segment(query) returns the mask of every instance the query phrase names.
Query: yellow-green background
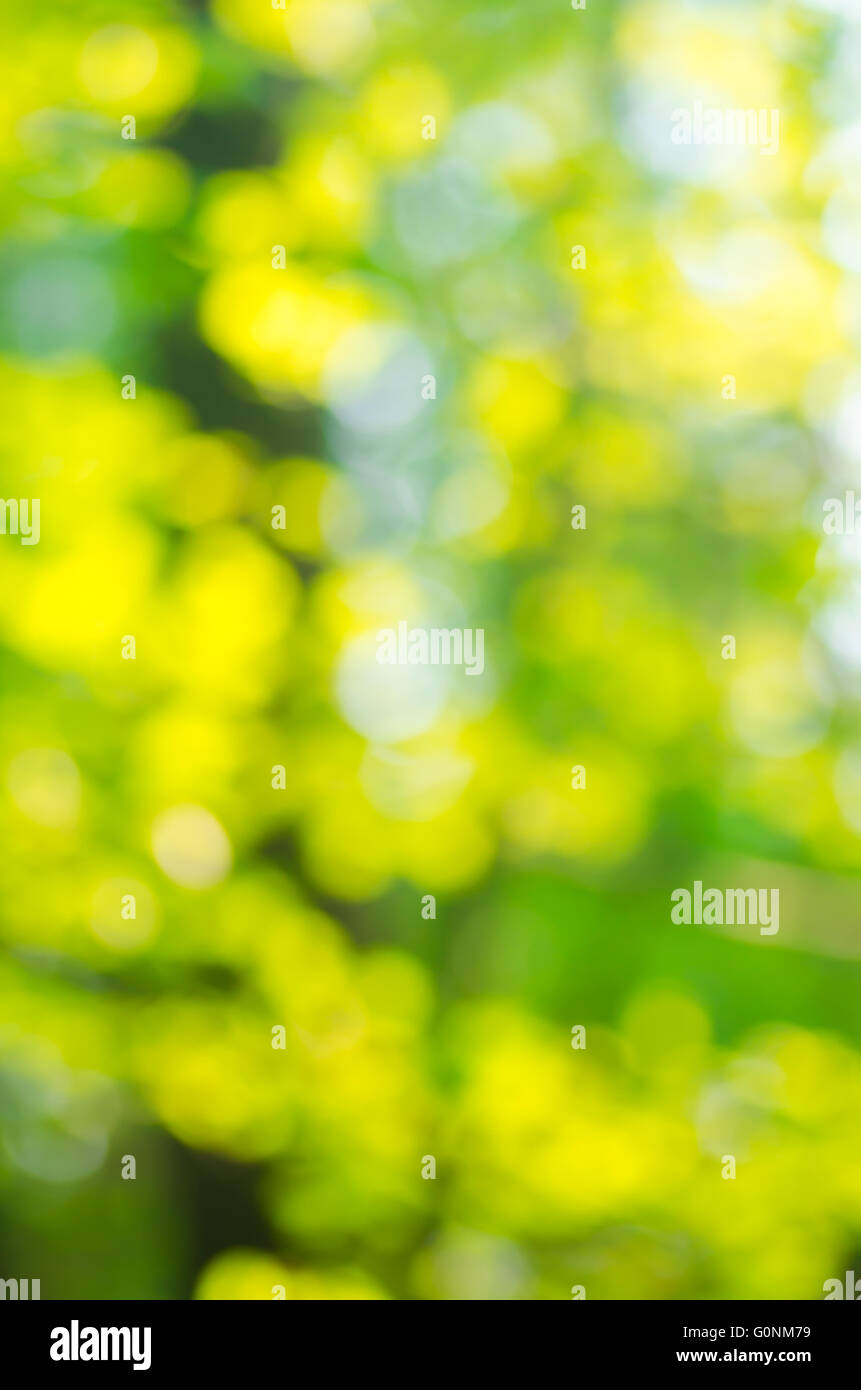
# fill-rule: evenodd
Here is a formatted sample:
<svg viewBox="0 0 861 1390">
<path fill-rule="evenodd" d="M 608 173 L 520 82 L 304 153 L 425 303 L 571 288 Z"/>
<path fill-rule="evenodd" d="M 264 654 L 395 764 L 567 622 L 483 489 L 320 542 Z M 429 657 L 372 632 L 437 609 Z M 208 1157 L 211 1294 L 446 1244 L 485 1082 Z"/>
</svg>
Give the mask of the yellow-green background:
<svg viewBox="0 0 861 1390">
<path fill-rule="evenodd" d="M 858 477 L 861 155 L 856 111 L 861 29 L 842 0 L 813 3 L 529 3 L 217 0 L 211 3 L 51 1 L 6 6 L 0 21 L 0 439 L 3 497 L 41 498 L 40 545 L 0 536 L 0 1277 L 41 1278 L 42 1298 L 265 1298 L 281 1283 L 289 1298 L 566 1299 L 578 1283 L 590 1298 L 813 1298 L 861 1258 L 861 1022 L 858 1005 L 861 767 L 858 543 L 822 534 L 821 503 Z M 399 622 L 486 629 L 486 673 L 376 667 L 373 634 Z M 669 892 L 698 878 L 715 886 L 781 888 L 781 933 L 671 925 Z M 781 110 L 780 152 L 673 147 L 669 113 L 694 102 Z M 586 765 L 587 790 L 571 791 L 571 765 Z M 570 529 L 573 504 L 587 506 L 587 530 Z M 136 1181 L 119 1177 L 124 1154 L 137 1157 Z M 573 244 L 587 247 L 587 269 L 571 270 Z M 737 660 L 721 660 L 723 635 L 737 637 Z"/>
</svg>

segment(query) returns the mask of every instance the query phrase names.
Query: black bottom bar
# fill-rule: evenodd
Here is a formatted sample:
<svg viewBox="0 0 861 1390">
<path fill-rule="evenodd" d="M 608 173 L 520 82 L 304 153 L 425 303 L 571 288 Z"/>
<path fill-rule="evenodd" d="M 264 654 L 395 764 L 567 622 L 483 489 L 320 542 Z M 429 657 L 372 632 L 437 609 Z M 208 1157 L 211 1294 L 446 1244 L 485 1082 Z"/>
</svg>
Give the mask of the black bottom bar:
<svg viewBox="0 0 861 1390">
<path fill-rule="evenodd" d="M 5 1366 L 14 1357 L 19 1376 L 38 1371 L 60 1378 L 138 1373 L 160 1379 L 167 1372 L 189 1370 L 221 1379 L 280 1366 L 287 1376 L 334 1372 L 341 1358 L 351 1373 L 429 1374 L 437 1357 L 441 1374 L 473 1362 L 486 1375 L 499 1355 L 512 1379 L 511 1352 L 522 1350 L 533 1359 L 533 1380 L 549 1355 L 562 1356 L 573 1373 L 588 1365 L 592 1376 L 601 1372 L 756 1366 L 764 1372 L 796 1365 L 816 1374 L 845 1365 L 856 1349 L 860 1324 L 857 1312 L 836 1302 L 567 1302 L 564 1307 L 550 1304 L 485 1304 L 483 1314 L 472 1304 L 455 1308 L 413 1303 L 192 1303 L 94 1302 L 5 1302 L 0 1309 L 0 1328 Z"/>
</svg>

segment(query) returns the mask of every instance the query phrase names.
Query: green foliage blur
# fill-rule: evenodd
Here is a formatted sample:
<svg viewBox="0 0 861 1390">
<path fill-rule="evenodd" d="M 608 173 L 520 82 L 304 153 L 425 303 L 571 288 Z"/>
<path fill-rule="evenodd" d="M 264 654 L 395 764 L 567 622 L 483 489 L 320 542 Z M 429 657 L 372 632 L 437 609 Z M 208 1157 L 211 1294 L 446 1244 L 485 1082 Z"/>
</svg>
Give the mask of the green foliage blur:
<svg viewBox="0 0 861 1390">
<path fill-rule="evenodd" d="M 568 1299 L 579 1284 L 590 1299 L 811 1298 L 861 1259 L 859 541 L 822 533 L 822 501 L 852 486 L 861 456 L 861 139 L 855 119 L 861 32 L 856 4 L 825 0 L 482 3 L 478 0 L 211 0 L 49 0 L 0 15 L 0 449 L 3 498 L 40 498 L 39 545 L 0 535 L 0 1277 L 40 1278 L 44 1298 L 287 1299 Z M 375 633 L 399 623 L 485 628 L 486 672 L 377 665 Z M 781 111 L 780 152 L 672 145 L 670 113 L 693 102 Z M 670 892 L 693 884 L 780 888 L 781 932 L 671 924 Z"/>
</svg>

